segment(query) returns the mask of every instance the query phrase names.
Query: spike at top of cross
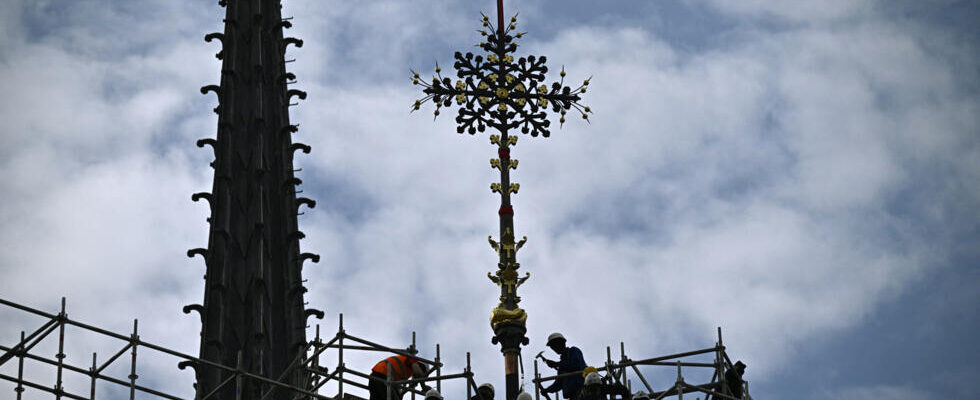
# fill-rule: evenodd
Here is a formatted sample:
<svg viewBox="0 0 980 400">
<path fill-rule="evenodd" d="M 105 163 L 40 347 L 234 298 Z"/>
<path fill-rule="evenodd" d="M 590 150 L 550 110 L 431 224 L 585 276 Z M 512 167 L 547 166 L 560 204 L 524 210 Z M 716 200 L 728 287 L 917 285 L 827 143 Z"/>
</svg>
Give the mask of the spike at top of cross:
<svg viewBox="0 0 980 400">
<path fill-rule="evenodd" d="M 490 30 L 478 30 L 487 40 L 476 46 L 485 52 L 486 56 L 458 52 L 454 54 L 454 67 L 458 79 L 454 83 L 450 78 L 441 76 L 441 69 L 437 64 L 434 75 L 429 82 L 420 77 L 419 73 L 412 71 L 413 84 L 422 85 L 425 96 L 415 101 L 411 110 L 419 110 L 423 104 L 431 100 L 435 105 L 434 115 L 439 116 L 441 107 L 450 107 L 454 101 L 459 107 L 456 119 L 458 133 L 484 131 L 487 126 L 495 128 L 505 134 L 510 129 L 520 128 L 523 133 L 548 137 L 550 124 L 546 112 L 549 107 L 555 112 L 560 114 L 559 123 L 563 125 L 567 111 L 575 110 L 587 122 L 591 112 L 590 108 L 579 103 L 589 84 L 589 79 L 584 80 L 582 84 L 575 88 L 564 85 L 565 72 L 562 67 L 559 80 L 547 85 L 545 75 L 548 70 L 546 57 L 526 56 L 516 60 L 512 54 L 518 47 L 513 39 L 522 37 L 524 33 L 516 31 L 516 15 L 511 18 L 509 24 L 504 25 L 502 0 L 498 0 L 498 21 L 494 30 L 487 15 L 482 14 L 482 26 Z"/>
<path fill-rule="evenodd" d="M 498 32 L 501 32 L 504 25 L 504 23 L 503 0 L 497 0 L 497 5 L 498 27 Z"/>
</svg>

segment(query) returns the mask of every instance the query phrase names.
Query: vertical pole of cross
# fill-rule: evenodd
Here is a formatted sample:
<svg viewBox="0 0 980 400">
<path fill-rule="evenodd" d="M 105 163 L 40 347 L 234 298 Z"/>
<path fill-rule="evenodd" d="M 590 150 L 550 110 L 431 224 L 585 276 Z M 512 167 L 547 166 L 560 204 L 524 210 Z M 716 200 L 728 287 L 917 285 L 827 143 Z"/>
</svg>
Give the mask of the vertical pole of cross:
<svg viewBox="0 0 980 400">
<path fill-rule="evenodd" d="M 500 236 L 501 250 L 498 258 L 502 270 L 507 271 L 512 270 L 516 272 L 518 267 L 514 245 L 515 235 L 513 207 L 511 201 L 511 193 L 516 194 L 516 185 L 511 191 L 510 170 L 512 165 L 516 167 L 516 162 L 511 159 L 510 152 L 511 141 L 515 145 L 517 136 L 509 136 L 509 129 L 505 125 L 499 129 L 500 139 L 497 144 L 499 160 L 501 205 L 498 213 L 500 221 Z M 521 346 L 526 340 L 525 336 L 526 330 L 522 320 L 520 326 L 502 325 L 494 331 L 502 346 L 502 350 L 505 360 L 505 376 L 506 400 L 515 400 L 519 390 L 518 361 L 520 356 Z M 516 291 L 517 286 L 505 281 L 501 288 L 504 308 L 510 310 L 518 310 Z M 503 40 L 498 40 L 498 76 L 503 77 L 507 74 L 504 64 L 504 56 Z M 502 0 L 498 0 L 498 35 L 503 36 L 504 30 Z"/>
</svg>

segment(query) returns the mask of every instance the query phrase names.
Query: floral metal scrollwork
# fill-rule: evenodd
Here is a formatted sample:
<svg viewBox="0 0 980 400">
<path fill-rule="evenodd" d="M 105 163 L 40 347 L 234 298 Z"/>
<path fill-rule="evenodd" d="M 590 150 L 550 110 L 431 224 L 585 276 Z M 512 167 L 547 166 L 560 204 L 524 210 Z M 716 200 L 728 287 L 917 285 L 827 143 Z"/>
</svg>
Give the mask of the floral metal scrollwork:
<svg viewBox="0 0 980 400">
<path fill-rule="evenodd" d="M 430 101 L 435 104 L 434 116 L 439 116 L 441 107 L 451 107 L 454 101 L 459 107 L 456 119 L 458 133 L 476 134 L 490 127 L 503 131 L 520 128 L 521 132 L 535 136 L 550 136 L 550 122 L 546 113 L 548 107 L 560 114 L 559 123 L 564 124 L 566 114 L 573 110 L 579 113 L 583 119 L 588 120 L 591 109 L 579 103 L 589 84 L 589 79 L 584 80 L 582 84 L 574 88 L 566 85 L 564 67 L 560 73 L 560 80 L 547 84 L 545 76 L 548 70 L 546 57 L 527 56 L 515 59 L 513 55 L 518 46 L 514 39 L 522 37 L 524 33 L 516 32 L 516 15 L 505 29 L 492 29 L 479 31 L 487 40 L 477 46 L 486 52 L 486 56 L 455 52 L 453 65 L 458 79 L 454 81 L 441 75 L 441 68 L 437 66 L 431 80 L 426 81 L 416 72 L 412 71 L 412 83 L 423 86 L 425 96 L 415 101 L 413 111 Z M 490 28 L 489 18 L 483 14 L 483 26 Z"/>
</svg>

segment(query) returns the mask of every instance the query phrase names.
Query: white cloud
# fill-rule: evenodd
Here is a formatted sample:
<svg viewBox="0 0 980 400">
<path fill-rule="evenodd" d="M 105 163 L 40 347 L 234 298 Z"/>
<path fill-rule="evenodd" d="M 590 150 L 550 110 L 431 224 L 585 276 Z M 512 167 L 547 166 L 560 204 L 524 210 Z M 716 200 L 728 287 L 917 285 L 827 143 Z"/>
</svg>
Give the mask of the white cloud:
<svg viewBox="0 0 980 400">
<path fill-rule="evenodd" d="M 824 22 L 853 17 L 867 16 L 873 9 L 876 2 L 872 0 L 831 0 L 815 2 L 790 2 L 774 0 L 748 0 L 735 2 L 715 0 L 698 0 L 693 3 L 707 3 L 720 10 L 738 15 L 760 18 L 777 18 L 795 22 Z"/>
</svg>

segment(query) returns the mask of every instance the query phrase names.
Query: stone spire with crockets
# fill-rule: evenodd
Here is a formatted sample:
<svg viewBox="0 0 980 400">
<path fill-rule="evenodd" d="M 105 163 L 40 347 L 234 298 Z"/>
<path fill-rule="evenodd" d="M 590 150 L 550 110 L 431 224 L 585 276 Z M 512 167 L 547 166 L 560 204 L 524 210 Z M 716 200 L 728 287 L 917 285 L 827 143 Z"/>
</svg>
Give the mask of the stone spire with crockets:
<svg viewBox="0 0 980 400">
<path fill-rule="evenodd" d="M 301 180 L 294 175 L 293 158 L 297 150 L 309 153 L 310 147 L 292 140 L 299 126 L 290 123 L 288 110 L 292 100 L 306 98 L 305 92 L 289 88 L 296 78 L 288 71 L 285 55 L 289 46 L 302 47 L 302 40 L 283 36 L 283 29 L 291 27 L 291 21 L 282 19 L 280 0 L 223 0 L 218 3 L 226 8 L 224 32 L 205 35 L 205 40 L 222 44 L 217 57 L 222 60 L 220 84 L 201 87 L 201 93 L 214 92 L 217 96 L 218 125 L 216 138 L 201 139 L 196 143 L 200 147 L 210 146 L 214 152 L 212 192 L 193 194 L 193 201 L 205 200 L 210 206 L 208 247 L 188 251 L 189 256 L 201 255 L 206 263 L 204 303 L 186 306 L 184 312 L 198 311 L 201 321 L 200 358 L 302 388 L 308 385 L 309 373 L 301 368 L 306 346 L 305 330 L 307 315 L 323 316 L 321 311 L 304 309 L 303 261 L 318 261 L 319 255 L 300 252 L 300 241 L 305 235 L 298 229 L 297 218 L 301 206 L 314 207 L 315 201 L 298 196 Z M 290 399 L 296 395 L 279 389 L 269 393 L 271 386 L 255 380 L 240 381 L 229 371 L 197 366 L 197 396 L 224 399 Z"/>
</svg>

